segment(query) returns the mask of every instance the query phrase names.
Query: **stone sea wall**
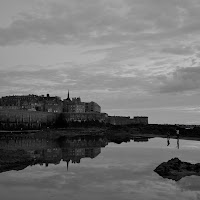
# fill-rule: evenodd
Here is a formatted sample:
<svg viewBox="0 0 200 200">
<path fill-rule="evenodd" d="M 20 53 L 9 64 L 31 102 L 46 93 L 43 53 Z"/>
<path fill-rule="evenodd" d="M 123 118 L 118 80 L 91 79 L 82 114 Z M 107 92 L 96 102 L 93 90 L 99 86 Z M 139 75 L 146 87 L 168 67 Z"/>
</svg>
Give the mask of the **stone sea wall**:
<svg viewBox="0 0 200 200">
<path fill-rule="evenodd" d="M 135 117 L 133 118 L 121 116 L 108 116 L 108 114 L 104 113 L 93 112 L 81 113 L 56 113 L 50 112 L 32 111 L 22 110 L 8 109 L 0 108 L 0 130 L 14 130 L 41 129 L 49 127 L 50 128 L 61 127 L 66 125 L 66 124 L 70 122 L 97 121 L 114 125 L 140 124 L 147 125 L 148 123 L 148 117 Z"/>
<path fill-rule="evenodd" d="M 34 129 L 38 129 L 44 127 L 53 126 L 58 118 L 59 116 L 59 114 L 53 113 L 34 111 L 13 110 L 5 109 L 1 109 L 0 112 L 0 129 L 29 129 L 27 128 Z"/>
<path fill-rule="evenodd" d="M 101 122 L 106 122 L 106 120 L 108 116 L 106 113 L 90 112 L 86 113 L 62 113 L 61 115 L 63 120 L 67 122 L 72 121 L 86 121 L 97 120 Z"/>
</svg>

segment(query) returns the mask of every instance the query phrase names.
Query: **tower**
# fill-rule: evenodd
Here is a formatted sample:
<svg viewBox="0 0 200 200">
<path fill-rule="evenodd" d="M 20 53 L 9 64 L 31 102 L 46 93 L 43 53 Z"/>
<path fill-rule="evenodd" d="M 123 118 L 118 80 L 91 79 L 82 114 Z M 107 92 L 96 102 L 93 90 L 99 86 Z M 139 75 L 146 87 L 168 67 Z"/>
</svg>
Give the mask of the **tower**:
<svg viewBox="0 0 200 200">
<path fill-rule="evenodd" d="M 69 89 L 68 91 L 68 95 L 67 100 L 70 100 L 71 102 L 71 100 L 69 96 Z"/>
</svg>

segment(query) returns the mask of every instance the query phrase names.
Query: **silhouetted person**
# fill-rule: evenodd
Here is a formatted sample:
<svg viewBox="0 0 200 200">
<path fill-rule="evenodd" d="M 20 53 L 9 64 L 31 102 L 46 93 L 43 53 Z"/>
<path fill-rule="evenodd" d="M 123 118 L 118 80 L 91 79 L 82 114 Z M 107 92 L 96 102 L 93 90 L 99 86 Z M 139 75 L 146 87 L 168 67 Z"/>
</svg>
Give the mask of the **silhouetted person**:
<svg viewBox="0 0 200 200">
<path fill-rule="evenodd" d="M 167 132 L 167 138 L 170 139 L 170 132 Z"/>
<path fill-rule="evenodd" d="M 179 138 L 179 130 L 176 130 L 176 134 L 178 140 Z"/>
</svg>

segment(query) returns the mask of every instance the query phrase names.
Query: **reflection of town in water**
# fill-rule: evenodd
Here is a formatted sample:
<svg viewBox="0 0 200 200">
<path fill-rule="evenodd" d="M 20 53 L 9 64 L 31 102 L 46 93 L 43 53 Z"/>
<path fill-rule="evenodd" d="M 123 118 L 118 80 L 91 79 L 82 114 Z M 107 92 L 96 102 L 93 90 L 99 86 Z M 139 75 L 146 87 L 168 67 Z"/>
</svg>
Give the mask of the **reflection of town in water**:
<svg viewBox="0 0 200 200">
<path fill-rule="evenodd" d="M 6 166 L 0 165 L 0 172 L 16 169 L 16 164 L 20 170 L 19 165 L 20 161 L 25 166 L 24 155 L 28 156 L 27 162 L 27 166 L 23 167 L 24 168 L 30 165 L 34 165 L 38 164 L 47 166 L 50 164 L 58 164 L 62 161 L 67 161 L 67 169 L 70 163 L 80 163 L 82 158 L 94 158 L 98 156 L 101 152 L 101 148 L 105 147 L 108 143 L 107 138 L 97 137 L 84 137 L 78 136 L 80 137 L 76 137 L 70 138 L 64 137 L 57 140 L 52 140 L 33 138 L 6 138 L 0 140 L 0 152 L 1 150 L 3 155 L 9 154 L 8 155 L 18 152 L 16 158 L 17 156 L 16 162 L 12 160 L 8 164 L 9 158 L 5 156 L 5 160 Z M 1 155 L 1 163 L 4 161 Z M 20 153 L 19 150 L 23 150 Z"/>
</svg>

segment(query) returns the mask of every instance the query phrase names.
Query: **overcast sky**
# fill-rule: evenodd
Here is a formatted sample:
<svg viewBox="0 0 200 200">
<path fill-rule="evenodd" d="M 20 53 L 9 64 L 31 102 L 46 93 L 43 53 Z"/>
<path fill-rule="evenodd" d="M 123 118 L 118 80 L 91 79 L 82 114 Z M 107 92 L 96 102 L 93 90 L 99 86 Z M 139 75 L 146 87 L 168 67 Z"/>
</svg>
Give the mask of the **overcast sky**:
<svg viewBox="0 0 200 200">
<path fill-rule="evenodd" d="M 200 124 L 200 0 L 0 0 L 0 96 L 16 94 L 50 94 L 66 98 L 68 88 L 71 97 L 80 96 L 83 101 L 95 101 L 101 105 L 102 111 L 112 115 L 125 115 L 129 116 L 148 115 L 150 123 L 191 123 Z"/>
</svg>

